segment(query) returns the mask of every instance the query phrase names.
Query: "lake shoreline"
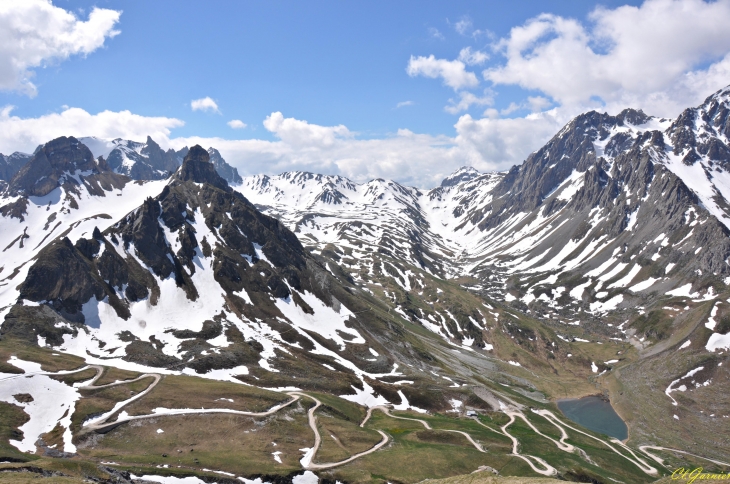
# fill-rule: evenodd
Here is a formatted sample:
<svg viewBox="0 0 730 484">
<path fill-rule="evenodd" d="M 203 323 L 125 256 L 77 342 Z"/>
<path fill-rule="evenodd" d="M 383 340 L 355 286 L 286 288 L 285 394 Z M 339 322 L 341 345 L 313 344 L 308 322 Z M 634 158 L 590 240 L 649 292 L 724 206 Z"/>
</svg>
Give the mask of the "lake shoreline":
<svg viewBox="0 0 730 484">
<path fill-rule="evenodd" d="M 610 400 L 604 394 L 594 395 L 596 394 L 575 399 L 561 399 L 556 401 L 559 411 L 569 420 L 593 431 L 601 434 L 616 438 L 622 441 L 626 441 L 629 436 L 628 425 L 618 414 L 611 404 Z"/>
</svg>

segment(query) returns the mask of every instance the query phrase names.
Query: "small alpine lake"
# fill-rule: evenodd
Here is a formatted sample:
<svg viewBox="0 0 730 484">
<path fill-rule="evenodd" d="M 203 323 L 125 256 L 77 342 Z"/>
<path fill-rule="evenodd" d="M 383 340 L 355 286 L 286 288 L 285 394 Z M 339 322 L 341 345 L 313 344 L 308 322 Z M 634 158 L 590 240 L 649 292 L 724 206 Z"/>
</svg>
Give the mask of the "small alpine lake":
<svg viewBox="0 0 730 484">
<path fill-rule="evenodd" d="M 557 404 L 559 409 L 568 419 L 585 427 L 593 431 L 623 440 L 628 437 L 628 429 L 625 423 L 614 410 L 609 401 L 595 395 L 585 397 L 578 399 L 568 399 L 558 400 Z"/>
</svg>

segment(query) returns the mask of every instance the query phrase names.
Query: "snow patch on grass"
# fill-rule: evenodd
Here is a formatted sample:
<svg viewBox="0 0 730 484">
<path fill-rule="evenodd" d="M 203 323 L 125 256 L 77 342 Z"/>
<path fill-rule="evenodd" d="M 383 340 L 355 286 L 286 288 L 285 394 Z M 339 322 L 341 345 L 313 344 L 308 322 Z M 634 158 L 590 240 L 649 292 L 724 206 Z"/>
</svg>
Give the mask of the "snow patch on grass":
<svg viewBox="0 0 730 484">
<path fill-rule="evenodd" d="M 346 342 L 339 333 L 343 333 L 354 337 L 346 343 L 359 344 L 365 344 L 365 340 L 356 329 L 347 327 L 344 322 L 355 315 L 342 304 L 339 312 L 327 306 L 314 295 L 305 291 L 299 295 L 312 309 L 315 314 L 306 314 L 302 308 L 295 304 L 291 297 L 284 299 L 277 299 L 275 303 L 277 307 L 292 324 L 302 329 L 314 332 L 325 338 L 333 341 L 340 346 L 341 351 L 345 349 Z"/>
<path fill-rule="evenodd" d="M 638 283 L 628 289 L 631 291 L 634 292 L 639 292 L 649 288 L 650 287 L 659 279 L 650 277 L 650 278 Z"/>
<path fill-rule="evenodd" d="M 631 269 L 627 275 L 612 284 L 607 287 L 612 288 L 625 287 L 631 282 L 641 269 L 641 265 L 635 264 Z"/>
<path fill-rule="evenodd" d="M 63 436 L 63 452 L 76 453 L 76 448 L 72 441 L 72 436 L 69 429 L 76 402 L 80 397 L 77 389 L 42 374 L 30 375 L 30 371 L 40 371 L 40 365 L 36 363 L 26 362 L 13 357 L 7 362 L 26 371 L 24 375 L 13 375 L 0 373 L 0 401 L 20 406 L 31 419 L 19 428 L 23 433 L 23 441 L 10 440 L 9 443 L 21 451 L 34 453 L 36 449 L 35 443 L 41 435 L 54 429 L 58 423 L 65 429 Z M 19 402 L 13 396 L 18 394 L 30 394 L 33 398 L 33 402 Z"/>
<path fill-rule="evenodd" d="M 710 330 L 714 330 L 715 327 L 717 323 L 715 319 L 714 319 L 717 314 L 718 310 L 718 304 L 715 304 L 712 309 L 711 314 L 708 320 L 705 324 L 706 327 Z"/>
<path fill-rule="evenodd" d="M 717 350 L 726 350 L 730 349 L 730 333 L 724 335 L 717 333 L 713 333 L 708 340 L 706 347 L 707 351 L 715 352 Z"/>
<path fill-rule="evenodd" d="M 398 394 L 401 399 L 401 403 L 397 405 L 393 405 L 393 409 L 402 411 L 411 410 L 415 411 L 419 413 L 427 413 L 427 411 L 425 410 L 411 405 L 406 397 L 403 393 L 402 390 L 398 390 Z"/>
<path fill-rule="evenodd" d="M 590 311 L 596 313 L 603 313 L 612 310 L 616 309 L 623 300 L 623 295 L 620 294 L 604 302 L 597 301 L 590 304 Z"/>
</svg>

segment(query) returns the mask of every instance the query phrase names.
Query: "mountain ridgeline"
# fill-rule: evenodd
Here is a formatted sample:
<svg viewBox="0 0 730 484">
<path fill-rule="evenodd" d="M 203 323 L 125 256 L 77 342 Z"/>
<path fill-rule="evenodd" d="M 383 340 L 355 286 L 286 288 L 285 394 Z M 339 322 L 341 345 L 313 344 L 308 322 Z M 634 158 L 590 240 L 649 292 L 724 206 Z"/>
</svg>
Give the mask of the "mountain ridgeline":
<svg viewBox="0 0 730 484">
<path fill-rule="evenodd" d="M 66 237 L 59 237 L 40 251 L 25 280 L 18 288 L 20 300 L 41 302 L 69 321 L 90 324 L 81 308 L 90 301 L 106 301 L 121 324 L 132 317 L 131 304 L 146 300 L 154 307 L 163 296 L 160 281 L 174 280 L 175 292 L 180 290 L 191 303 L 208 296 L 205 284 L 214 281 L 225 293 L 225 305 L 240 314 L 266 314 L 269 294 L 279 298 L 290 297 L 290 288 L 322 294 L 307 267 L 307 261 L 302 247 L 295 236 L 274 219 L 261 214 L 241 195 L 230 188 L 209 160 L 208 152 L 197 146 L 187 152 L 183 164 L 156 197 L 148 197 L 142 205 L 102 232 L 95 228 L 91 237 L 71 241 Z M 38 335 L 59 341 L 58 335 L 68 330 L 51 325 L 35 330 Z M 247 305 L 238 293 L 242 291 L 257 303 Z M 28 332 L 27 323 L 18 328 L 11 325 L 6 330 Z M 209 270 L 212 276 L 204 280 L 199 274 Z M 173 361 L 160 353 L 156 360 Z M 48 144 L 63 154 L 63 147 Z M 12 309 L 7 319 L 12 320 L 15 314 Z M 257 247 L 252 241 L 262 241 Z"/>
<path fill-rule="evenodd" d="M 466 166 L 445 177 L 441 185 L 427 191 L 380 179 L 360 184 L 341 176 L 299 172 L 241 177 L 213 147 L 164 151 L 155 141 L 61 137 L 41 146 L 31 155 L 16 154 L 1 158 L 0 243 L 0 338 L 74 355 L 91 364 L 199 376 L 267 388 L 325 392 L 368 407 L 390 404 L 401 410 L 459 412 L 468 407 L 498 413 L 560 398 L 604 392 L 630 423 L 632 444 L 678 443 L 691 434 L 698 452 L 727 459 L 728 435 L 716 432 L 716 415 L 725 415 L 730 397 L 721 392 L 730 375 L 730 88 L 725 88 L 674 119 L 656 118 L 631 108 L 614 115 L 592 111 L 578 116 L 520 165 L 502 173 L 483 173 Z M 672 426 L 656 423 L 673 411 Z"/>
<path fill-rule="evenodd" d="M 95 157 L 104 157 L 110 169 L 116 173 L 125 175 L 135 180 L 157 180 L 166 179 L 179 168 L 188 150 L 187 146 L 177 151 L 171 149 L 163 150 L 149 135 L 144 143 L 121 139 L 107 140 L 91 137 L 80 138 L 80 141 L 90 148 Z M 230 184 L 239 184 L 242 180 L 236 168 L 229 165 L 215 148 L 208 149 L 211 160 L 219 174 Z"/>
<path fill-rule="evenodd" d="M 295 235 L 276 219 L 262 214 L 218 174 L 207 150 L 197 146 L 189 149 L 180 168 L 165 183 L 155 182 L 160 192 L 146 197 L 141 204 L 101 231 L 94 221 L 111 219 L 106 213 L 82 218 L 88 229 L 80 233 L 67 230 L 34 251 L 32 258 L 15 269 L 23 274 L 21 284 L 5 291 L 4 298 L 17 300 L 7 307 L 0 335 L 35 344 L 39 342 L 108 363 L 116 361 L 179 371 L 188 369 L 201 374 L 224 369 L 245 382 L 267 378 L 286 387 L 294 378 L 299 386 L 348 394 L 355 386 L 367 395 L 375 390 L 397 402 L 398 394 L 376 378 L 401 376 L 391 370 L 395 361 L 418 361 L 423 350 L 415 351 L 410 344 L 396 343 L 402 336 L 382 308 L 372 308 L 346 275 L 333 273 L 325 261 L 305 250 Z M 109 192 L 85 193 L 98 169 L 86 148 L 68 137 L 44 145 L 54 165 L 78 174 L 55 189 L 68 191 L 82 205 L 87 196 L 109 197 Z M 411 396 L 428 408 L 448 408 L 446 396 L 429 400 L 421 385 L 414 385 Z M 34 206 L 17 187 L 18 200 L 25 200 L 25 218 L 35 218 Z M 109 173 L 121 180 L 129 180 L 123 175 Z"/>
<path fill-rule="evenodd" d="M 687 110 L 675 120 L 653 118 L 630 108 L 614 116 L 593 112 L 581 114 L 521 164 L 504 173 L 480 173 L 467 167 L 446 178 L 441 186 L 426 192 L 379 179 L 361 185 L 342 178 L 291 172 L 275 177 L 260 175 L 245 178 L 240 190 L 263 210 L 282 219 L 309 246 L 321 249 L 354 244 L 354 250 L 371 249 L 357 258 L 360 266 L 371 267 L 373 253 L 383 253 L 443 277 L 477 276 L 482 292 L 523 309 L 531 308 L 545 314 L 583 312 L 587 318 L 617 308 L 633 308 L 690 283 L 687 295 L 721 290 L 730 272 L 730 173 L 727 166 L 730 91 L 725 89 L 708 98 L 701 106 Z"/>
<path fill-rule="evenodd" d="M 74 138 L 65 138 L 81 144 L 92 153 L 91 157 L 97 161 L 98 169 L 124 175 L 134 180 L 155 180 L 166 179 L 177 170 L 188 151 L 187 146 L 177 151 L 171 149 L 163 150 L 149 135 L 144 143 L 121 139 L 107 140 L 92 137 Z M 42 151 L 47 159 L 46 145 L 42 145 L 32 154 L 17 152 L 7 156 L 0 153 L 0 182 L 9 183 L 18 172 L 32 159 Z M 236 169 L 227 163 L 215 148 L 209 148 L 208 151 L 217 172 L 230 184 L 240 184 L 242 180 Z M 42 176 L 39 170 L 44 171 L 38 166 L 46 164 L 40 160 L 26 177 L 35 181 Z M 101 156 L 103 160 L 97 160 Z"/>
</svg>

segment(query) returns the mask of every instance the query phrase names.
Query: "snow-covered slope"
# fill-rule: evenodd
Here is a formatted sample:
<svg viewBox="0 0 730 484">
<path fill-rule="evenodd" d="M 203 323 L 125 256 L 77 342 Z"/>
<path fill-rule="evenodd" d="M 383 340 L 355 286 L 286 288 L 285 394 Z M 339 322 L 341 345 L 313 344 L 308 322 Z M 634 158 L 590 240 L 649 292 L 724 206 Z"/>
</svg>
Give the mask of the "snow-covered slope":
<svg viewBox="0 0 730 484">
<path fill-rule="evenodd" d="M 499 299 L 518 300 L 544 313 L 581 310 L 596 314 L 619 308 L 629 308 L 690 282 L 697 296 L 708 293 L 708 280 L 730 276 L 730 242 L 728 227 L 730 220 L 730 151 L 728 147 L 730 87 L 710 96 L 700 107 L 686 110 L 677 120 L 659 119 L 628 109 L 615 116 L 591 112 L 576 117 L 547 144 L 507 173 L 481 174 L 467 167 L 458 171 L 428 193 L 381 179 L 358 185 L 345 178 L 294 172 L 271 177 L 262 175 L 245 178 L 240 191 L 264 211 L 281 219 L 309 246 L 324 253 L 333 247 L 348 248 L 348 256 L 338 255 L 339 262 L 364 278 L 371 273 L 375 258 L 383 255 L 444 277 L 475 276 L 482 282 L 474 286 Z"/>
<path fill-rule="evenodd" d="M 205 150 L 196 146 L 189 151 L 182 166 L 170 180 L 135 185 L 145 190 L 132 195 L 143 203 L 127 213 L 98 214 L 96 201 L 75 193 L 73 200 L 85 204 L 84 219 L 48 236 L 49 242 L 28 250 L 30 238 L 18 237 L 16 251 L 25 258 L 16 275 L 7 276 L 1 297 L 4 304 L 2 334 L 76 354 L 91 362 L 139 370 L 151 368 L 254 382 L 286 370 L 285 385 L 302 374 L 302 385 L 310 379 L 349 399 L 374 405 L 388 402 L 373 386 L 381 379 L 401 378 L 393 357 L 401 345 L 385 346 L 370 333 L 385 322 L 377 320 L 353 291 L 321 265 L 279 221 L 264 215 L 219 177 Z M 63 185 L 44 198 L 30 198 L 23 220 L 34 240 L 49 229 L 41 225 L 46 208 L 49 228 L 65 227 L 67 212 L 75 213 L 59 198 L 71 190 Z M 66 150 L 85 150 L 83 144 L 66 144 Z M 384 341 L 393 337 L 378 329 Z M 55 147 L 54 156 L 63 154 Z M 87 178 L 78 180 L 83 187 Z"/>
<path fill-rule="evenodd" d="M 102 171 L 91 165 L 80 168 L 74 165 L 67 165 L 58 173 L 53 174 L 61 181 L 44 195 L 27 195 L 20 193 L 4 193 L 0 202 L 0 247 L 2 251 L 2 268 L 0 272 L 0 319 L 4 318 L 18 297 L 18 285 L 25 280 L 29 268 L 42 249 L 56 238 L 63 235 L 74 243 L 81 237 L 90 235 L 96 226 L 102 231 L 139 205 L 139 201 L 159 192 L 164 185 L 165 181 L 149 182 L 135 182 L 126 177 Z M 91 153 L 78 143 L 52 143 L 39 150 L 48 152 L 51 163 L 56 163 L 57 159 L 72 158 L 72 153 L 80 153 L 79 158 L 91 161 Z"/>
<path fill-rule="evenodd" d="M 352 249 L 352 257 L 360 264 L 372 264 L 372 251 L 390 255 L 435 274 L 456 274 L 457 255 L 463 251 L 462 244 L 455 240 L 455 230 L 469 215 L 463 211 L 465 206 L 479 206 L 488 202 L 490 188 L 501 179 L 501 174 L 478 174 L 472 169 L 466 169 L 474 177 L 459 184 L 445 185 L 427 193 L 389 181 L 378 179 L 360 185 L 340 176 L 314 175 L 310 173 L 293 172 L 271 177 L 264 175 L 247 177 L 238 189 L 250 200 L 268 213 L 281 219 L 299 236 L 303 243 L 323 249 L 329 244 Z"/>
<path fill-rule="evenodd" d="M 109 140 L 90 137 L 78 138 L 81 142 L 88 146 L 96 158 L 102 156 L 114 172 L 126 175 L 137 180 L 152 180 L 165 179 L 179 167 L 182 160 L 181 156 L 173 150 L 163 151 L 158 144 L 148 136 L 146 142 L 142 143 L 129 140 L 117 139 Z"/>
<path fill-rule="evenodd" d="M 679 177 L 698 197 L 702 205 L 725 225 L 730 228 L 730 168 L 730 86 L 707 98 L 701 106 L 685 110 L 664 132 L 668 140 L 668 145 L 659 161 Z"/>
<path fill-rule="evenodd" d="M 155 180 L 168 178 L 181 164 L 188 151 L 187 146 L 178 151 L 170 149 L 164 151 L 149 135 L 144 143 L 121 139 L 105 139 L 93 137 L 83 137 L 78 139 L 90 149 L 95 158 L 103 157 L 114 172 L 126 175 L 136 180 Z M 236 168 L 229 165 L 215 148 L 211 147 L 208 152 L 217 171 L 229 184 L 241 184 L 241 179 Z"/>
</svg>

